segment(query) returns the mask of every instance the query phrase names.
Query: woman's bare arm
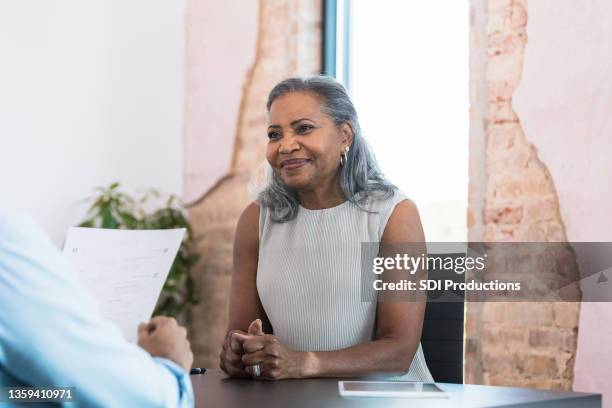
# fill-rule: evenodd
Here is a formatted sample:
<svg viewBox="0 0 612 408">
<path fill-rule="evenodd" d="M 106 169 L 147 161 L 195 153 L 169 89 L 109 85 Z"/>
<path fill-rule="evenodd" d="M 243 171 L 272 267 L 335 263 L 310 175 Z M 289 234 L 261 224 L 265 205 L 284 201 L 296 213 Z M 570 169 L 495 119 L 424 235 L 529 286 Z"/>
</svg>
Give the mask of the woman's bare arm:
<svg viewBox="0 0 612 408">
<path fill-rule="evenodd" d="M 246 333 L 251 323 L 257 319 L 261 319 L 264 330 L 270 332 L 271 328 L 258 296 L 256 286 L 256 275 L 258 259 L 259 237 L 259 206 L 254 202 L 248 205 L 241 215 L 237 225 L 234 239 L 232 279 L 230 293 L 229 318 L 228 330 L 223 344 L 223 348 L 220 357 L 220 366 L 227 374 L 233 377 L 246 376 L 241 358 L 244 353 L 242 344 L 232 339 L 232 333 Z"/>
<path fill-rule="evenodd" d="M 270 330 L 270 326 L 258 296 L 256 285 L 256 276 L 258 260 L 259 240 L 259 205 L 253 202 L 246 207 L 238 221 L 234 241 L 232 278 L 230 295 L 229 318 L 228 330 L 241 330 L 246 331 L 250 323 L 259 318 L 264 323 L 264 330 Z"/>
</svg>

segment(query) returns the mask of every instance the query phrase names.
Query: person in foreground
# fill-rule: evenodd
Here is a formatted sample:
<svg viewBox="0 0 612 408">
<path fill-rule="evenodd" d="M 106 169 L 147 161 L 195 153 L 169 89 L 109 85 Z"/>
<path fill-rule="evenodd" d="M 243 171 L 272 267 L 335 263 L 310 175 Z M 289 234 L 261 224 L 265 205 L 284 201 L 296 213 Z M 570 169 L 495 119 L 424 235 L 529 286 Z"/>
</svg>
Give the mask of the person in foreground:
<svg viewBox="0 0 612 408">
<path fill-rule="evenodd" d="M 188 372 L 193 361 L 193 355 L 184 329 L 172 318 L 156 317 L 138 327 L 138 345 L 128 343 L 115 325 L 101 317 L 92 297 L 78 282 L 76 272 L 40 230 L 27 217 L 7 215 L 0 213 L 0 387 L 75 387 L 75 402 L 67 402 L 64 406 L 105 407 L 192 407 L 194 403 L 192 388 Z"/>
<path fill-rule="evenodd" d="M 403 380 L 434 382 L 423 357 L 420 341 L 425 302 L 389 302 L 361 301 L 361 242 L 393 243 L 424 242 L 424 235 L 416 206 L 383 177 L 361 133 L 355 109 L 344 88 L 330 77 L 317 76 L 307 78 L 293 78 L 280 82 L 270 93 L 267 105 L 269 116 L 267 160 L 272 170 L 268 184 L 242 213 L 236 229 L 228 330 L 220 357 L 220 367 L 231 377 L 250 377 L 269 380 L 316 377 L 346 377 L 373 374 L 400 375 Z"/>
</svg>

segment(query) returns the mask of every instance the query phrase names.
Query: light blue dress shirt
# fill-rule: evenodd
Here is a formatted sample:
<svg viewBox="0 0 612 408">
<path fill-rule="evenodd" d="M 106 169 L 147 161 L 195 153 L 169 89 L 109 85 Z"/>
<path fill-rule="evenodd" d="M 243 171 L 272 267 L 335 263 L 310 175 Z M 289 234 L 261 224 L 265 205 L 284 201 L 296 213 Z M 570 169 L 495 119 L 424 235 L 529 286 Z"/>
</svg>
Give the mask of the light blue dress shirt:
<svg viewBox="0 0 612 408">
<path fill-rule="evenodd" d="M 75 270 L 30 219 L 20 216 L 8 216 L 0 211 L 0 387 L 15 386 L 42 386 L 75 387 L 75 395 L 78 403 L 65 403 L 66 407 L 191 407 L 195 404 L 189 375 L 176 364 L 166 359 L 154 358 L 138 346 L 127 342 L 114 324 L 102 318 L 92 297 L 79 283 Z"/>
</svg>

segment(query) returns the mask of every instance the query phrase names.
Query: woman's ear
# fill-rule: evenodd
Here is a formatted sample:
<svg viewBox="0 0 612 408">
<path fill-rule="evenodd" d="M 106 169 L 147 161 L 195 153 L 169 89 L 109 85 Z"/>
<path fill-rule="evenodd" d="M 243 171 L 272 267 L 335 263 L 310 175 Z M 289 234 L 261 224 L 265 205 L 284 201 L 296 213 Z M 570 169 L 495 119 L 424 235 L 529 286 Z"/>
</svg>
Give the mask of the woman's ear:
<svg viewBox="0 0 612 408">
<path fill-rule="evenodd" d="M 342 144 L 347 147 L 349 147 L 352 145 L 354 137 L 354 131 L 352 126 L 350 122 L 346 122 L 342 125 L 341 129 L 342 135 Z"/>
</svg>

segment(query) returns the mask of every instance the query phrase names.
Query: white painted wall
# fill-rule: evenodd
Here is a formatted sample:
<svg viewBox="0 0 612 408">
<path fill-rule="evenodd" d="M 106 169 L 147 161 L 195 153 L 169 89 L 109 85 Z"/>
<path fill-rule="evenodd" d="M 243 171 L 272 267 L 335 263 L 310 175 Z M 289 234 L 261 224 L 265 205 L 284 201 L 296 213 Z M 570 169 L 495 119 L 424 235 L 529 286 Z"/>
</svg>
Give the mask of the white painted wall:
<svg viewBox="0 0 612 408">
<path fill-rule="evenodd" d="M 182 140 L 184 77 L 184 26 L 185 0 L 0 0 L 0 207 L 28 211 L 47 231 L 56 243 L 62 243 L 67 228 L 82 219 L 86 205 L 76 203 L 91 194 L 93 187 L 120 181 L 129 193 L 152 186 L 165 192 L 179 194 L 182 190 Z"/>
</svg>

